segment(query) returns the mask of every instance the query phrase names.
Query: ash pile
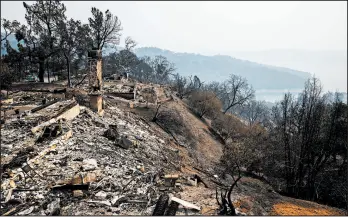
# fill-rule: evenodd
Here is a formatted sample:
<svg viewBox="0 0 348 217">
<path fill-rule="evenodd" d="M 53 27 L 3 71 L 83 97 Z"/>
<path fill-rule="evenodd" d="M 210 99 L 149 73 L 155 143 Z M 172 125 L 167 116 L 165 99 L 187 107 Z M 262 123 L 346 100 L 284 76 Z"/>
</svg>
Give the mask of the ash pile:
<svg viewBox="0 0 348 217">
<path fill-rule="evenodd" d="M 53 100 L 42 105 L 34 103 L 23 111 L 17 108 L 11 108 L 18 111 L 7 114 L 6 119 L 1 125 L 1 215 L 151 215 L 154 211 L 158 198 L 165 192 L 178 197 L 182 189 L 179 182 L 168 182 L 168 174 L 176 173 L 180 168 L 181 161 L 178 151 L 167 145 L 166 138 L 159 138 L 148 124 L 134 114 L 123 111 L 117 107 L 110 106 L 104 108 L 105 112 L 104 116 L 100 116 L 86 107 L 80 105 L 74 100 Z M 24 104 L 31 104 L 24 101 L 20 101 Z"/>
</svg>

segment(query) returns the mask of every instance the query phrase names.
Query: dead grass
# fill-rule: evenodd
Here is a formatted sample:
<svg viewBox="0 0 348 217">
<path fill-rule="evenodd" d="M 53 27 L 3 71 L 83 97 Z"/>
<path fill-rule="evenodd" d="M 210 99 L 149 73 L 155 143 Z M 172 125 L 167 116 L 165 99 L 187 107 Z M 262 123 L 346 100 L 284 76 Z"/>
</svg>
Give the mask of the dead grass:
<svg viewBox="0 0 348 217">
<path fill-rule="evenodd" d="M 270 214 L 271 215 L 282 215 L 293 216 L 304 215 L 315 216 L 320 215 L 324 216 L 339 215 L 343 217 L 344 213 L 337 210 L 332 209 L 328 207 L 326 208 L 322 208 L 317 206 L 313 206 L 309 203 L 306 204 L 310 205 L 306 207 L 301 205 L 287 202 L 283 203 L 278 203 L 273 205 L 273 208 Z"/>
<path fill-rule="evenodd" d="M 186 107 L 182 101 L 178 101 L 178 103 L 172 101 L 170 104 L 171 107 L 176 109 L 182 116 L 185 123 L 186 127 L 191 133 L 193 135 L 193 139 L 197 142 L 196 151 L 202 155 L 203 155 L 206 160 L 213 163 L 217 163 L 222 155 L 222 144 L 217 141 L 206 131 L 208 128 L 207 124 L 203 122 L 198 118 Z"/>
<path fill-rule="evenodd" d="M 209 131 L 209 126 L 201 120 L 194 115 L 185 105 L 181 100 L 176 101 L 170 101 L 165 104 L 165 107 L 171 110 L 176 111 L 182 116 L 185 132 L 190 135 L 189 137 L 191 141 L 195 141 L 195 151 L 197 151 L 197 156 L 204 156 L 204 163 L 210 164 L 213 163 L 213 164 L 218 162 L 222 154 L 222 144 L 215 139 L 213 135 Z M 133 108 L 132 112 L 144 118 L 148 121 L 152 119 L 154 112 L 154 108 Z M 185 158 L 189 159 L 192 158 L 188 156 Z M 183 147 L 181 151 L 185 150 Z M 180 149 L 178 146 L 175 147 Z M 185 145 L 190 145 L 189 143 Z M 188 154 L 186 150 L 186 154 Z"/>
</svg>

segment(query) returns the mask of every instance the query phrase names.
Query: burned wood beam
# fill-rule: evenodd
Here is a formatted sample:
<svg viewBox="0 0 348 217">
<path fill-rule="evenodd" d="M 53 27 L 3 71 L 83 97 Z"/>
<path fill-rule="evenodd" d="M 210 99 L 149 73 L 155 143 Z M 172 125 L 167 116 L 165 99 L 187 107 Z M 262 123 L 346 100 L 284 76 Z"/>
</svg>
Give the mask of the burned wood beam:
<svg viewBox="0 0 348 217">
<path fill-rule="evenodd" d="M 1 214 L 4 216 L 11 216 L 19 212 L 22 208 L 26 206 L 25 204 L 21 204 L 13 208 L 5 213 Z"/>
<path fill-rule="evenodd" d="M 109 101 L 117 103 L 117 102 L 128 103 L 129 103 L 129 100 L 119 97 L 113 96 L 108 94 L 104 94 L 103 99 L 109 100 Z"/>
<path fill-rule="evenodd" d="M 33 110 L 30 110 L 31 113 L 35 113 L 36 112 L 52 105 L 60 101 L 59 99 L 57 100 L 55 100 L 43 105 L 37 107 L 32 109 Z"/>
<path fill-rule="evenodd" d="M 113 93 L 108 93 L 108 95 L 109 95 L 122 98 L 129 100 L 131 100 L 135 98 L 134 93 L 134 92 L 127 93 L 121 92 L 111 92 Z"/>
<path fill-rule="evenodd" d="M 76 101 L 75 101 L 71 103 L 65 107 L 54 116 L 53 118 L 57 118 L 62 115 L 66 112 L 68 111 L 77 105 L 78 105 Z"/>
<path fill-rule="evenodd" d="M 174 197 L 173 198 L 172 196 L 171 201 L 174 201 L 180 204 L 186 208 L 195 210 L 200 211 L 201 209 L 201 208 L 191 203 L 181 199 Z"/>
<path fill-rule="evenodd" d="M 48 93 L 51 91 L 47 89 L 24 89 L 20 91 L 25 92 L 37 92 Z"/>
<path fill-rule="evenodd" d="M 89 188 L 89 184 L 79 184 L 75 185 L 71 184 L 67 184 L 69 185 L 63 185 L 53 186 L 52 189 L 53 191 L 58 190 L 88 190 Z"/>
<path fill-rule="evenodd" d="M 12 192 L 17 192 L 32 191 L 40 191 L 40 189 L 35 189 L 21 188 L 16 188 L 12 190 L 14 191 Z"/>
<path fill-rule="evenodd" d="M 63 89 L 55 89 L 54 88 L 53 93 L 66 93 L 67 89 L 65 88 Z"/>
<path fill-rule="evenodd" d="M 26 92 L 32 92 L 47 93 L 64 93 L 66 92 L 66 88 L 60 89 L 52 89 L 54 90 L 46 89 L 33 89 L 27 88 L 29 89 L 23 89 L 19 91 Z"/>
<path fill-rule="evenodd" d="M 22 166 L 22 164 L 26 162 L 27 159 L 30 155 L 30 153 L 35 153 L 35 149 L 31 146 L 32 144 L 29 145 L 29 146 L 19 151 L 12 156 L 8 156 L 7 158 L 2 158 L 1 161 L 1 169 L 3 172 L 7 170 L 8 169 L 16 168 Z"/>
<path fill-rule="evenodd" d="M 74 119 L 80 112 L 80 108 L 77 102 L 76 101 L 63 108 L 61 111 L 48 121 L 45 122 L 31 129 L 32 133 L 35 133 L 43 128 L 52 124 L 56 122 L 61 119 L 70 120 Z"/>
</svg>

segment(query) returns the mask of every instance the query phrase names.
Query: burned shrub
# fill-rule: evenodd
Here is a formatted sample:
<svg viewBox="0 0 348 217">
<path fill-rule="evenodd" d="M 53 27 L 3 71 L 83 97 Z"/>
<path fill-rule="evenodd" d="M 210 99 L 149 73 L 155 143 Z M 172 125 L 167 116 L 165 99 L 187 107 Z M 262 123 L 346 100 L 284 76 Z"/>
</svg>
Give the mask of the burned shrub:
<svg viewBox="0 0 348 217">
<path fill-rule="evenodd" d="M 199 118 L 201 118 L 206 115 L 206 116 L 213 117 L 217 114 L 216 113 L 220 112 L 222 108 L 222 104 L 220 100 L 218 99 L 214 93 L 206 91 L 196 91 L 191 94 L 191 95 L 189 99 L 189 104 L 197 114 Z"/>
<path fill-rule="evenodd" d="M 236 186 L 237 186 L 237 182 L 242 178 L 240 169 L 238 163 L 235 163 L 231 168 L 231 176 L 233 180 L 233 182 L 229 189 L 224 191 L 224 194 L 221 190 L 220 197 L 222 199 L 219 199 L 218 194 L 218 190 L 216 187 L 216 199 L 219 206 L 219 210 L 218 214 L 220 215 L 235 216 L 237 215 L 234 205 L 233 205 L 231 196 L 233 188 Z M 238 176 L 236 180 L 233 176 L 233 174 L 235 171 L 236 168 L 238 172 Z"/>
<path fill-rule="evenodd" d="M 267 139 L 267 132 L 263 128 L 258 125 L 253 125 L 241 130 L 239 138 L 233 141 L 229 140 L 225 143 L 223 154 L 220 160 L 219 165 L 220 172 L 223 174 L 231 174 L 232 171 L 230 169 L 233 165 L 237 163 L 244 168 L 243 173 L 251 177 L 259 179 L 268 183 L 270 181 L 267 175 L 267 171 L 270 170 L 269 166 L 273 167 L 275 166 L 274 162 L 267 156 L 274 150 L 269 146 L 269 142 Z M 280 169 L 273 177 L 281 174 Z"/>
<path fill-rule="evenodd" d="M 225 141 L 229 139 L 235 138 L 239 136 L 244 128 L 243 125 L 237 118 L 230 114 L 225 114 L 219 113 L 221 114 L 216 115 L 211 124 L 213 129 L 218 132 Z"/>
</svg>

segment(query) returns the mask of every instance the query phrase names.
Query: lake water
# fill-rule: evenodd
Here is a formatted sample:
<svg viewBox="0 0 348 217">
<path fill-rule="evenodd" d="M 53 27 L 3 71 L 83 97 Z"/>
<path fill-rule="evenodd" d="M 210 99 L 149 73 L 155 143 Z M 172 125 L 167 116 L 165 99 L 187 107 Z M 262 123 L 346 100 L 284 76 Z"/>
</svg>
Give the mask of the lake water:
<svg viewBox="0 0 348 217">
<path fill-rule="evenodd" d="M 303 91 L 301 90 L 303 89 L 269 89 L 265 90 L 256 90 L 255 95 L 256 100 L 263 100 L 274 103 L 274 102 L 282 100 L 284 98 L 284 94 L 289 92 L 295 95 L 296 96 Z"/>
</svg>

